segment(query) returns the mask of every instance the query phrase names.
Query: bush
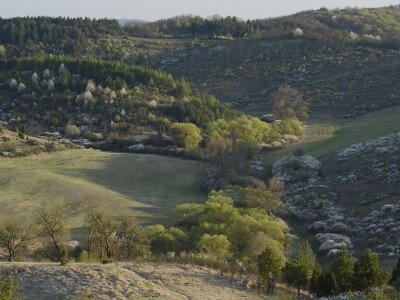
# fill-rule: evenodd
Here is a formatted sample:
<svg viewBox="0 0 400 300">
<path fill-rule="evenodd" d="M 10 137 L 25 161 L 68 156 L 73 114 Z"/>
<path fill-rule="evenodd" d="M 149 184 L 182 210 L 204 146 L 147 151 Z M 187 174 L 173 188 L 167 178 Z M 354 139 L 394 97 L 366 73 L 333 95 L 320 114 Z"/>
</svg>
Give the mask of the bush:
<svg viewBox="0 0 400 300">
<path fill-rule="evenodd" d="M 65 247 L 62 251 L 60 260 L 60 264 L 63 266 L 67 265 L 69 262 L 69 256 L 68 251 Z"/>
<path fill-rule="evenodd" d="M 197 126 L 191 123 L 175 123 L 171 126 L 170 131 L 172 136 L 179 145 L 187 149 L 191 150 L 195 150 L 198 146 L 202 140 L 201 131 Z"/>
<path fill-rule="evenodd" d="M 90 131 L 86 131 L 84 134 L 84 138 L 92 142 L 93 142 L 101 140 L 101 136 L 100 136 L 97 134 Z"/>
<path fill-rule="evenodd" d="M 79 129 L 76 125 L 71 124 L 67 124 L 65 128 L 65 133 L 67 137 L 71 138 L 75 138 L 79 137 L 81 133 Z"/>
<path fill-rule="evenodd" d="M 199 249 L 203 252 L 211 256 L 214 256 L 220 258 L 224 258 L 230 256 L 231 254 L 230 247 L 231 249 L 231 244 L 228 240 L 228 238 L 224 235 L 214 235 L 204 234 L 201 238 L 198 244 Z"/>
<path fill-rule="evenodd" d="M 5 280 L 3 279 L 1 273 L 0 276 L 0 299 L 3 300 L 8 300 L 15 299 L 16 289 L 15 282 L 11 279 Z"/>
<path fill-rule="evenodd" d="M 80 252 L 78 258 L 77 257 L 77 262 L 84 263 L 89 261 L 89 253 L 85 250 L 84 250 Z"/>
</svg>

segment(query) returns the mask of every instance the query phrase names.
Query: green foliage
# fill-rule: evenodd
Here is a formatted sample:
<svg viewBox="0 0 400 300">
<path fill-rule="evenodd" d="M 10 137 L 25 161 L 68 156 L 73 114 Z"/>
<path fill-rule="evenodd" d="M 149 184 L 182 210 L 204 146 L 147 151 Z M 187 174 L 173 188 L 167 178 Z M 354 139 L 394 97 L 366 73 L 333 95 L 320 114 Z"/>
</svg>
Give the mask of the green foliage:
<svg viewBox="0 0 400 300">
<path fill-rule="evenodd" d="M 308 116 L 309 107 L 307 102 L 303 99 L 303 95 L 296 89 L 290 86 L 281 86 L 272 96 L 274 102 L 273 111 L 276 117 L 282 120 L 290 119 L 295 117 L 301 120 L 307 120 Z"/>
<path fill-rule="evenodd" d="M 339 254 L 335 258 L 330 271 L 334 274 L 337 284 L 339 292 L 344 292 L 351 291 L 354 277 L 354 270 L 355 264 L 354 259 L 351 254 L 348 250 L 341 250 Z"/>
<path fill-rule="evenodd" d="M 262 284 L 266 286 L 268 291 L 272 292 L 274 290 L 276 281 L 280 278 L 281 274 L 282 266 L 282 262 L 276 254 L 276 252 L 268 248 L 266 248 L 257 259 L 257 265 L 260 279 Z"/>
<path fill-rule="evenodd" d="M 188 237 L 186 233 L 179 228 L 173 227 L 167 229 L 162 225 L 151 225 L 145 228 L 144 233 L 147 239 L 150 243 L 152 252 L 158 254 L 164 254 L 170 252 L 179 253 L 187 249 L 188 245 Z"/>
<path fill-rule="evenodd" d="M 175 123 L 171 125 L 170 131 L 172 136 L 179 144 L 181 146 L 187 149 L 191 150 L 195 150 L 199 145 L 202 140 L 201 130 L 195 125 L 191 123 Z"/>
<path fill-rule="evenodd" d="M 63 266 L 67 265 L 69 262 L 69 254 L 67 249 L 65 247 L 62 251 L 60 260 L 60 264 Z"/>
<path fill-rule="evenodd" d="M 220 119 L 214 122 L 210 123 L 207 131 L 211 137 L 227 137 L 231 138 L 235 140 L 248 140 L 258 144 L 264 142 L 270 142 L 273 129 L 271 125 L 261 121 L 257 118 L 245 116 L 241 116 L 232 120 L 228 120 Z"/>
<path fill-rule="evenodd" d="M 309 243 L 307 245 L 300 249 L 295 258 L 287 262 L 283 270 L 283 277 L 286 282 L 294 287 L 298 289 L 298 295 L 300 295 L 300 289 L 307 289 L 315 266 L 315 257 Z"/>
<path fill-rule="evenodd" d="M 279 222 L 273 217 L 266 215 L 263 211 L 256 209 L 246 209 L 234 207 L 232 198 L 226 193 L 222 192 L 212 192 L 204 204 L 186 204 L 177 206 L 174 212 L 174 219 L 177 224 L 187 229 L 194 238 L 194 244 L 196 248 L 202 236 L 206 234 L 211 236 L 216 235 L 225 235 L 231 246 L 233 256 L 243 261 L 255 261 L 258 255 L 268 247 L 272 247 L 282 261 L 286 226 Z M 261 233 L 263 238 L 260 245 L 258 242 L 250 243 L 256 235 L 260 235 Z"/>
<path fill-rule="evenodd" d="M 286 211 L 286 205 L 282 202 L 283 190 L 274 191 L 273 189 L 261 186 L 262 187 L 253 187 L 249 186 L 238 190 L 246 206 L 251 208 L 252 207 L 264 210 L 268 214 L 281 214 Z"/>
<path fill-rule="evenodd" d="M 231 254 L 230 247 L 231 249 L 231 244 L 228 240 L 227 236 L 223 235 L 216 235 L 204 234 L 200 239 L 198 246 L 198 247 L 202 253 L 203 252 L 211 256 L 213 256 L 217 257 L 221 259 L 229 257 Z"/>
<path fill-rule="evenodd" d="M 380 266 L 379 259 L 379 255 L 371 250 L 372 249 L 368 249 L 362 253 L 355 264 L 354 275 L 354 289 L 360 291 L 368 290 L 385 285 L 388 281 L 388 276 L 384 270 Z"/>
<path fill-rule="evenodd" d="M 336 294 L 338 289 L 336 279 L 333 273 L 332 272 L 328 272 L 321 270 L 317 267 L 313 272 L 312 277 L 311 277 L 309 286 L 310 294 L 312 294 L 318 297 L 324 297 L 331 296 Z"/>
<path fill-rule="evenodd" d="M 81 133 L 79 129 L 76 125 L 70 124 L 69 124 L 65 126 L 65 132 L 66 136 L 71 138 L 75 138 L 79 137 Z"/>
<path fill-rule="evenodd" d="M 116 143 L 135 139 L 135 135 L 142 135 L 145 126 L 164 133 L 172 123 L 193 124 L 179 129 L 179 133 L 189 130 L 188 135 L 178 141 L 191 148 L 196 147 L 201 137 L 195 125 L 205 130 L 209 123 L 219 119 L 228 119 L 241 114 L 210 95 L 194 93 L 188 82 L 182 79 L 175 81 L 170 74 L 150 68 L 93 58 L 75 58 L 67 56 L 41 56 L 8 61 L 2 66 L 10 78 L 16 77 L 15 82 L 24 83 L 25 89 L 19 92 L 11 88 L 6 91 L 12 99 L 14 94 L 19 94 L 15 101 L 6 99 L 0 103 L 7 110 L 11 110 L 12 114 L 32 117 L 43 125 L 45 131 L 50 131 L 56 126 L 65 128 L 66 135 L 72 138 L 78 137 L 80 133 L 77 127 L 85 126 L 89 140 L 105 139 L 110 136 L 111 141 Z"/>
<path fill-rule="evenodd" d="M 391 283 L 395 283 L 399 281 L 400 279 L 400 259 L 398 259 L 398 261 L 392 272 L 392 275 L 390 281 Z"/>
<path fill-rule="evenodd" d="M 89 261 L 89 255 L 88 251 L 84 250 L 82 250 L 79 254 L 78 259 L 77 257 L 77 262 L 82 263 L 90 262 Z"/>
<path fill-rule="evenodd" d="M 2 274 L 0 274 L 0 299 L 3 300 L 10 300 L 15 299 L 16 293 L 16 285 L 14 281 L 10 278 L 8 280 L 3 278 Z"/>
</svg>

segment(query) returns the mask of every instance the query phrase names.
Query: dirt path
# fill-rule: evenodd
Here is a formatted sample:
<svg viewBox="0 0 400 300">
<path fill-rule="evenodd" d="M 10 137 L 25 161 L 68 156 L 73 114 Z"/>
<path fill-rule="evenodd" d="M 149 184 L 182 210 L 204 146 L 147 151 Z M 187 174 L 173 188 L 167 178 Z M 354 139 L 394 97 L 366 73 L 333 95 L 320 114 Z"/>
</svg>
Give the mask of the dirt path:
<svg viewBox="0 0 400 300">
<path fill-rule="evenodd" d="M 97 299 L 142 299 L 147 298 L 170 299 L 261 299 L 262 297 L 247 290 L 243 285 L 233 282 L 228 278 L 221 276 L 215 271 L 203 268 L 195 268 L 191 266 L 164 264 L 159 265 L 150 263 L 122 263 L 106 265 L 96 264 L 73 264 L 63 267 L 57 264 L 47 263 L 0 263 L 0 271 L 4 274 L 10 272 L 15 280 L 19 282 L 20 295 L 27 299 L 50 299 L 54 300 L 63 299 Z"/>
</svg>

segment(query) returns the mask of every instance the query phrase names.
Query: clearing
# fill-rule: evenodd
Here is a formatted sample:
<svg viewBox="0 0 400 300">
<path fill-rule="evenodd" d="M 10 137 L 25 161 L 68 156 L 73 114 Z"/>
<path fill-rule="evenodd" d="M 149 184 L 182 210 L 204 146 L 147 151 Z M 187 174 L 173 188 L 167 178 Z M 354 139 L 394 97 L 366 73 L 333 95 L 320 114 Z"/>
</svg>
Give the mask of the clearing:
<svg viewBox="0 0 400 300">
<path fill-rule="evenodd" d="M 129 210 L 133 210 L 143 224 L 166 221 L 167 213 L 178 204 L 185 202 L 197 202 L 203 200 L 206 195 L 201 188 L 206 164 L 199 162 L 162 156 L 121 153 L 111 153 L 87 150 L 68 150 L 50 154 L 16 159 L 0 159 L 0 205 L 2 209 L 0 213 L 0 219 L 8 215 L 14 215 L 21 212 L 28 214 L 42 203 L 49 204 L 75 201 L 85 209 L 97 207 L 117 213 Z M 70 221 L 72 226 L 79 226 L 82 219 L 82 215 Z"/>
</svg>

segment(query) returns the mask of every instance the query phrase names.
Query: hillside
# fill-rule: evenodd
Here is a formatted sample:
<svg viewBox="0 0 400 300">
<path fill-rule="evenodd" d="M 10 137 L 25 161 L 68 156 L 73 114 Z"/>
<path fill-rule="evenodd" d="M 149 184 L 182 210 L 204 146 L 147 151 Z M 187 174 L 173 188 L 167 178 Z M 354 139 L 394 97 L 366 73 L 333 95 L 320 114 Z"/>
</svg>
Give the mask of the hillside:
<svg viewBox="0 0 400 300">
<path fill-rule="evenodd" d="M 332 154 L 355 143 L 364 142 L 370 139 L 374 139 L 400 131 L 400 120 L 398 116 L 400 112 L 400 106 L 396 106 L 348 119 L 336 118 L 329 116 L 321 116 L 310 120 L 308 126 L 305 131 L 305 135 L 302 141 L 278 150 L 264 152 L 262 155 L 263 162 L 270 167 L 276 161 L 286 156 L 292 155 L 299 147 L 306 154 L 319 158 L 323 158 Z"/>
<path fill-rule="evenodd" d="M 161 61 L 156 61 L 153 65 L 162 65 L 164 69 L 178 77 L 186 77 L 196 89 L 212 93 L 236 108 L 251 114 L 260 115 L 269 112 L 272 106 L 271 94 L 281 86 L 287 84 L 298 88 L 306 97 L 310 103 L 313 114 L 326 113 L 342 117 L 351 117 L 398 104 L 400 100 L 397 92 L 399 71 L 399 49 L 394 49 L 352 44 L 339 46 L 324 45 L 320 42 L 301 38 L 292 39 L 269 40 L 260 38 L 229 41 L 204 41 L 188 46 L 184 52 L 169 55 Z"/>
<path fill-rule="evenodd" d="M 189 201 L 198 202 L 206 195 L 202 189 L 205 165 L 196 161 L 183 160 L 161 156 L 128 154 L 110 153 L 86 150 L 71 150 L 52 154 L 14 159 L 0 159 L 0 167 L 3 171 L 0 177 L 0 201 L 2 208 L 0 215 L 0 220 L 9 215 L 28 215 L 42 203 L 47 203 L 68 205 L 72 203 L 79 213 L 70 222 L 72 227 L 81 226 L 83 213 L 90 209 L 101 208 L 116 214 L 123 212 L 132 211 L 144 224 L 160 222 L 167 222 L 168 212 L 178 204 Z"/>
<path fill-rule="evenodd" d="M 66 150 L 73 149 L 79 149 L 80 147 L 66 140 L 62 141 L 54 141 L 50 138 L 46 137 L 35 137 L 26 135 L 24 132 L 16 132 L 5 129 L 6 128 L 0 124 L 0 158 L 14 158 L 23 157 L 45 153 L 49 153 Z"/>
<path fill-rule="evenodd" d="M 54 300 L 63 299 L 136 299 L 140 298 L 183 299 L 266 299 L 257 293 L 247 290 L 245 284 L 234 281 L 221 275 L 217 272 L 209 269 L 183 265 L 143 263 L 122 263 L 106 265 L 94 264 L 71 264 L 65 267 L 61 267 L 57 264 L 43 263 L 15 263 L 11 264 L 0 264 L 0 272 L 10 272 L 16 281 L 20 283 L 20 295 L 28 299 L 50 299 Z"/>
<path fill-rule="evenodd" d="M 314 235 L 318 250 L 329 257 L 335 255 L 339 248 L 346 247 L 357 252 L 368 247 L 379 253 L 384 258 L 389 261 L 399 255 L 400 251 L 398 247 L 399 230 L 396 224 L 398 210 L 399 184 L 399 161 L 400 133 L 396 133 L 362 143 L 354 144 L 318 161 L 310 156 L 294 156 L 277 161 L 273 166 L 273 173 L 286 183 L 287 203 L 294 217 Z"/>
</svg>

